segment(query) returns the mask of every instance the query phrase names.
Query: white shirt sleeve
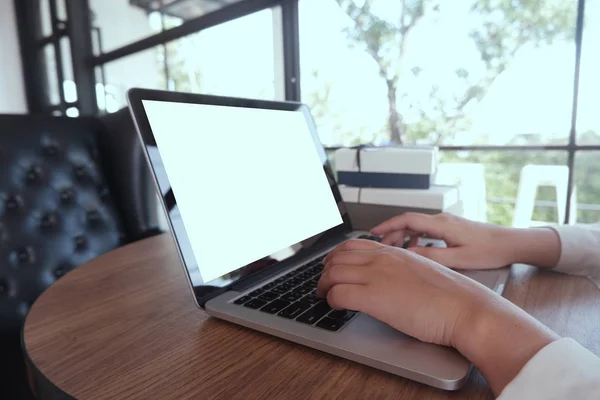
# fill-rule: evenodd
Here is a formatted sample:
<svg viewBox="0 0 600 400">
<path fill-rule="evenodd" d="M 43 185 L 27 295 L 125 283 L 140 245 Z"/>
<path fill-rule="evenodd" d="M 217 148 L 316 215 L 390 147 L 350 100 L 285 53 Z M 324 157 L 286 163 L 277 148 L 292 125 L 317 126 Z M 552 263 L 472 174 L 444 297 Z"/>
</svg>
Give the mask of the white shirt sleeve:
<svg viewBox="0 0 600 400">
<path fill-rule="evenodd" d="M 564 338 L 549 344 L 537 353 L 523 368 L 514 380 L 507 385 L 499 396 L 497 400 L 571 400 L 600 400 L 600 359 L 572 339 Z"/>
<path fill-rule="evenodd" d="M 537 353 L 523 368 L 515 378 L 505 388 L 497 400 L 518 400 L 522 399 L 533 400 L 561 400 L 565 399 L 592 400 L 600 399 L 600 359 L 572 339 L 564 338 L 548 345 Z M 600 280 L 600 223 L 591 225 L 567 225 L 550 227 L 558 234 L 561 242 L 561 255 L 558 263 L 554 270 L 572 275 L 586 276 L 595 281 Z"/>
<path fill-rule="evenodd" d="M 551 227 L 559 236 L 561 243 L 561 254 L 559 262 L 553 270 L 571 275 L 586 276 L 596 280 L 600 279 L 600 224 L 596 224 L 582 225 L 564 225 Z"/>
</svg>

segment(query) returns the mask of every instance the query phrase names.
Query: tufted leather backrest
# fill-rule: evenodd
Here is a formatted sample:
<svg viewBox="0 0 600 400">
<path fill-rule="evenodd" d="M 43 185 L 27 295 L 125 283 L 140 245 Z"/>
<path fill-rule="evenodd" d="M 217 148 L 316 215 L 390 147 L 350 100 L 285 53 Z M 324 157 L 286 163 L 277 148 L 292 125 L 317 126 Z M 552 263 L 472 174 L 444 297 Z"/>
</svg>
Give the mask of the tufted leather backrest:
<svg viewBox="0 0 600 400">
<path fill-rule="evenodd" d="M 142 158 L 141 148 L 128 112 L 121 112 L 105 120 L 90 118 L 76 118 L 17 115 L 0 115 L 0 339 L 18 335 L 26 313 L 33 302 L 48 286 L 73 268 L 120 245 L 156 232 L 156 194 L 146 162 Z"/>
<path fill-rule="evenodd" d="M 88 260 L 116 247 L 127 239 L 100 162 L 98 139 L 103 127 L 97 120 L 86 118 L 75 119 L 23 116 L 1 116 L 0 121 L 0 328 L 4 334 L 19 329 L 29 307 L 44 289 L 71 269 Z"/>
</svg>

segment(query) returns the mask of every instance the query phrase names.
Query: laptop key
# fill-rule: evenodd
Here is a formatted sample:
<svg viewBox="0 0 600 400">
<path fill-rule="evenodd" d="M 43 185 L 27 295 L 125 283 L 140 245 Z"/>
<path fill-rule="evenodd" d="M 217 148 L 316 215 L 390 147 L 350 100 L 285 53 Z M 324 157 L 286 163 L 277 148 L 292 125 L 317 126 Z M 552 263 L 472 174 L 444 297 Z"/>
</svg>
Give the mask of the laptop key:
<svg viewBox="0 0 600 400">
<path fill-rule="evenodd" d="M 342 321 L 347 321 L 352 318 L 355 314 L 355 313 L 350 311 L 344 310 L 340 310 L 338 311 L 334 310 L 327 315 L 328 318 L 330 318 Z"/>
<path fill-rule="evenodd" d="M 269 301 L 271 301 L 279 297 L 279 295 L 275 293 L 268 291 L 258 296 L 258 299 Z"/>
<path fill-rule="evenodd" d="M 313 290 L 313 287 L 311 286 L 302 286 L 294 290 L 294 293 L 298 293 L 302 295 L 305 295 L 309 293 Z"/>
<path fill-rule="evenodd" d="M 313 274 L 307 271 L 298 275 L 297 277 L 303 279 L 303 280 L 312 278 L 313 276 Z"/>
<path fill-rule="evenodd" d="M 279 299 L 273 301 L 260 309 L 263 311 L 270 314 L 275 314 L 291 304 L 289 302 Z"/>
<path fill-rule="evenodd" d="M 308 294 L 300 299 L 299 301 L 305 303 L 310 304 L 312 305 L 317 303 L 323 299 L 321 299 L 312 294 Z"/>
<path fill-rule="evenodd" d="M 308 283 L 309 283 L 316 286 L 318 282 L 319 281 L 321 276 L 319 275 L 317 276 L 316 276 L 308 281 Z"/>
<path fill-rule="evenodd" d="M 299 278 L 293 278 L 288 281 L 289 283 L 295 285 L 299 285 L 303 283 L 304 281 L 303 279 Z"/>
<path fill-rule="evenodd" d="M 281 285 L 276 287 L 272 289 L 271 288 L 271 292 L 278 294 L 283 294 L 289 291 L 289 289 L 285 288 L 285 287 Z"/>
<path fill-rule="evenodd" d="M 329 306 L 325 301 L 321 301 L 314 306 L 296 319 L 299 323 L 300 322 L 312 325 L 332 310 Z"/>
<path fill-rule="evenodd" d="M 253 309 L 258 309 L 262 307 L 267 304 L 267 301 L 258 299 L 255 298 L 245 303 L 244 306 Z"/>
<path fill-rule="evenodd" d="M 264 290 L 262 289 L 258 289 L 254 291 L 250 293 L 249 292 L 249 296 L 256 297 L 262 294 Z"/>
<path fill-rule="evenodd" d="M 303 297 L 301 296 L 303 295 L 292 292 L 289 293 L 281 297 L 282 300 L 293 302 L 297 301 Z"/>
<path fill-rule="evenodd" d="M 318 274 L 322 272 L 323 268 L 324 267 L 320 264 L 318 264 L 318 265 L 310 269 L 308 272 L 312 273 L 314 276 L 314 274 Z"/>
<path fill-rule="evenodd" d="M 263 286 L 262 289 L 267 290 L 269 290 L 277 286 L 278 284 L 279 283 L 272 282 L 270 283 L 269 283 Z"/>
<path fill-rule="evenodd" d="M 249 296 L 243 296 L 234 301 L 234 304 L 240 305 L 250 300 L 252 298 Z"/>
<path fill-rule="evenodd" d="M 322 319 L 315 325 L 318 327 L 328 330 L 332 331 L 336 331 L 338 330 L 344 325 L 345 321 L 333 319 L 328 317 L 326 317 Z"/>
<path fill-rule="evenodd" d="M 279 316 L 290 319 L 294 319 L 305 311 L 311 306 L 309 304 L 296 302 L 291 305 L 282 311 L 278 313 Z"/>
</svg>

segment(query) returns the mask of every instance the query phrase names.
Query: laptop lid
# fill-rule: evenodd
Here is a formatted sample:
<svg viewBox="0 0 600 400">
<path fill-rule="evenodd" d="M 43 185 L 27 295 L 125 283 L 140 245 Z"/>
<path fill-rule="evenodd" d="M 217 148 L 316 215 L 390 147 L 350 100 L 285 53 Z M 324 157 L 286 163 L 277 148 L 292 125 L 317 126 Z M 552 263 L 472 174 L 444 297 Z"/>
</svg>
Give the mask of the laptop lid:
<svg viewBox="0 0 600 400">
<path fill-rule="evenodd" d="M 128 92 L 130 108 L 158 188 L 170 228 L 199 305 L 230 289 L 239 290 L 265 278 L 296 262 L 300 261 L 352 231 L 349 218 L 310 113 L 306 106 L 298 103 L 266 101 L 140 89 L 133 89 Z"/>
</svg>

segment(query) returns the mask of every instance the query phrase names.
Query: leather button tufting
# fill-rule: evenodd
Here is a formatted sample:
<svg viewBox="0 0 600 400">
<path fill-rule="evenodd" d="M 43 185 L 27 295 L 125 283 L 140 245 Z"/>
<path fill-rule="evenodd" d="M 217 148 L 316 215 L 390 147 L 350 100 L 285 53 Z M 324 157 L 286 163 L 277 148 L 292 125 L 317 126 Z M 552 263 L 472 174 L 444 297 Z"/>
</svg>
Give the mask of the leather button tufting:
<svg viewBox="0 0 600 400">
<path fill-rule="evenodd" d="M 42 150 L 44 155 L 51 157 L 55 157 L 59 152 L 59 146 L 55 141 L 49 140 L 44 140 L 42 143 Z"/>
<path fill-rule="evenodd" d="M 26 174 L 26 181 L 29 183 L 34 183 L 38 182 L 42 179 L 43 171 L 41 167 L 36 165 L 35 165 L 28 168 Z"/>
<path fill-rule="evenodd" d="M 64 267 L 60 266 L 53 271 L 54 276 L 57 278 L 57 279 L 65 275 L 66 272 Z"/>
<path fill-rule="evenodd" d="M 107 200 L 110 193 L 108 186 L 104 185 L 100 185 L 97 189 L 99 197 L 103 200 Z"/>
<path fill-rule="evenodd" d="M 87 169 L 85 165 L 83 164 L 76 164 L 73 169 L 74 173 L 76 177 L 81 179 L 86 177 L 87 175 Z"/>
<path fill-rule="evenodd" d="M 48 212 L 42 216 L 40 222 L 40 226 L 44 229 L 51 229 L 55 227 L 57 225 L 58 221 L 58 217 L 56 213 L 52 212 Z"/>
<path fill-rule="evenodd" d="M 60 190 L 60 199 L 63 204 L 67 204 L 72 202 L 75 196 L 73 189 L 69 188 L 64 188 Z"/>
<path fill-rule="evenodd" d="M 83 235 L 79 235 L 74 238 L 75 246 L 76 250 L 82 250 L 86 248 L 87 246 L 87 240 L 85 236 Z"/>
<path fill-rule="evenodd" d="M 32 264 L 35 260 L 35 253 L 32 247 L 28 246 L 29 247 L 22 248 L 17 251 L 16 254 L 18 264 L 22 265 L 25 264 Z"/>
<path fill-rule="evenodd" d="M 13 196 L 9 196 L 6 200 L 5 205 L 8 210 L 17 210 L 22 208 L 24 204 L 24 202 L 21 196 L 19 195 L 11 195 Z"/>
<path fill-rule="evenodd" d="M 101 217 L 99 211 L 97 210 L 88 210 L 87 213 L 87 221 L 90 223 L 95 224 L 99 222 Z"/>
</svg>

